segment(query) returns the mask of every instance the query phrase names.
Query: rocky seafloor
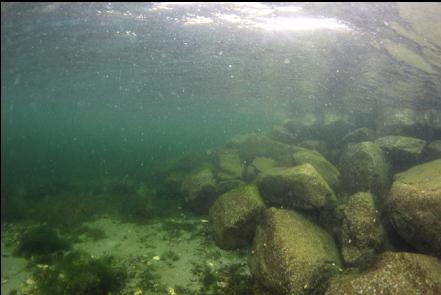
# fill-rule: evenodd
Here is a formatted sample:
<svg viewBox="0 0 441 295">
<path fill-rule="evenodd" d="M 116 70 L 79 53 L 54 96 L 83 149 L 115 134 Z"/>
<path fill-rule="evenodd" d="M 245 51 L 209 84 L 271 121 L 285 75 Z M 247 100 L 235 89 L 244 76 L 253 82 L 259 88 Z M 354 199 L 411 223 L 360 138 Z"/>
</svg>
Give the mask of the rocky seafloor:
<svg viewBox="0 0 441 295">
<path fill-rule="evenodd" d="M 222 147 L 197 154 L 188 154 L 173 160 L 155 172 L 155 186 L 129 179 L 74 183 L 33 203 L 21 211 L 18 204 L 9 207 L 22 215 L 21 220 L 2 222 L 2 293 L 9 294 L 291 294 L 441 294 L 441 141 L 435 137 L 418 138 L 409 131 L 420 126 L 396 122 L 396 128 L 374 129 L 354 125 L 344 115 L 325 113 L 321 116 L 308 114 L 313 120 L 296 119 L 290 120 L 266 134 L 247 134 L 234 137 Z M 23 189 L 15 192 L 16 200 L 23 198 L 30 191 Z"/>
</svg>

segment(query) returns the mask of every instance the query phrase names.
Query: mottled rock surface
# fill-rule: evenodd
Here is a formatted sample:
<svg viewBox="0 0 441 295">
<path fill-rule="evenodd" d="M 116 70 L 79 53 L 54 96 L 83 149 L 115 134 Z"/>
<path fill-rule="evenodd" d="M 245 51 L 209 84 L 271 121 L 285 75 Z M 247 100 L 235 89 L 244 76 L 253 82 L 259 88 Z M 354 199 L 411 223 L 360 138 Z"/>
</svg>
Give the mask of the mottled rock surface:
<svg viewBox="0 0 441 295">
<path fill-rule="evenodd" d="M 254 240 L 252 253 L 249 260 L 250 270 L 256 280 L 275 294 L 307 294 L 321 286 L 329 277 L 337 272 L 340 264 L 338 253 L 333 238 L 322 229 L 294 211 L 272 208 L 265 211 L 263 223 L 258 226 Z"/>
<path fill-rule="evenodd" d="M 210 209 L 209 214 L 212 225 L 215 241 L 218 246 L 224 249 L 230 249 L 239 248 L 250 244 L 254 236 L 255 229 L 261 217 L 261 213 L 265 207 L 265 205 L 260 196 L 257 187 L 253 185 L 242 185 L 220 196 L 214 203 Z"/>
<path fill-rule="evenodd" d="M 432 295 L 441 294 L 441 263 L 437 258 L 420 254 L 401 252 L 386 252 L 380 255 L 379 259 L 373 267 L 366 271 L 361 273 L 355 273 L 342 275 L 332 278 L 325 294 L 327 295 L 372 294 L 389 294 L 393 295 L 410 294 L 423 294 Z"/>
<path fill-rule="evenodd" d="M 196 213 L 204 214 L 208 212 L 208 210 L 214 201 L 218 194 L 217 190 L 217 186 L 213 172 L 213 168 L 209 165 L 204 165 L 200 167 L 195 169 L 188 174 L 183 181 L 180 188 L 181 193 L 184 195 L 184 203 Z"/>
<path fill-rule="evenodd" d="M 321 209 L 327 207 L 333 207 L 336 201 L 336 197 L 333 191 L 324 179 L 310 163 L 288 168 L 273 168 L 259 175 L 257 179 L 258 186 L 263 198 L 268 202 L 293 208 L 308 209 Z"/>
<path fill-rule="evenodd" d="M 339 238 L 340 242 L 342 256 L 345 263 L 349 265 L 354 265 L 361 264 L 368 260 L 372 259 L 375 254 L 382 248 L 385 238 L 385 232 L 380 220 L 380 215 L 375 206 L 374 197 L 371 193 L 361 192 L 351 196 L 346 204 L 340 208 L 341 220 L 341 225 Z"/>
<path fill-rule="evenodd" d="M 375 138 L 375 133 L 372 129 L 364 127 L 363 128 L 359 128 L 352 131 L 347 134 L 342 138 L 342 142 L 343 144 L 356 143 L 367 141 L 373 141 Z"/>
<path fill-rule="evenodd" d="M 394 166 L 401 167 L 404 165 L 411 163 L 414 163 L 418 160 L 422 153 L 426 144 L 426 141 L 416 138 L 404 136 L 386 136 L 384 137 L 378 138 L 375 142 L 385 153 L 388 158 L 390 158 Z"/>
<path fill-rule="evenodd" d="M 427 145 L 425 151 L 425 156 L 424 154 L 425 159 L 427 159 L 432 160 L 441 158 L 441 140 L 434 140 Z"/>
<path fill-rule="evenodd" d="M 293 154 L 293 159 L 295 164 L 298 165 L 309 163 L 320 173 L 330 186 L 334 189 L 338 187 L 339 183 L 340 174 L 337 168 L 318 152 L 310 150 L 303 150 L 297 152 Z"/>
<path fill-rule="evenodd" d="M 242 175 L 242 162 L 239 155 L 239 151 L 232 149 L 220 149 L 215 155 L 215 162 L 218 169 L 216 172 L 216 176 L 218 180 L 223 180 L 240 179 Z"/>
<path fill-rule="evenodd" d="M 375 194 L 381 196 L 386 192 L 389 181 L 389 172 L 384 153 L 378 146 L 371 142 L 363 142 L 352 145 L 349 145 L 341 156 L 338 167 L 341 174 L 342 185 L 350 193 L 354 193 L 362 191 L 370 191 Z"/>
<path fill-rule="evenodd" d="M 441 159 L 416 166 L 401 173 L 395 175 L 393 184 L 386 200 L 386 212 L 392 224 L 400 236 L 402 237 L 410 244 L 420 251 L 441 257 Z"/>
<path fill-rule="evenodd" d="M 273 140 L 267 136 L 254 134 L 247 134 L 234 137 L 227 145 L 228 146 L 239 150 L 240 158 L 247 163 L 251 163 L 256 157 L 268 157 L 273 159 L 277 162 L 279 166 L 290 166 L 292 163 L 292 153 L 298 150 L 299 148 Z"/>
</svg>

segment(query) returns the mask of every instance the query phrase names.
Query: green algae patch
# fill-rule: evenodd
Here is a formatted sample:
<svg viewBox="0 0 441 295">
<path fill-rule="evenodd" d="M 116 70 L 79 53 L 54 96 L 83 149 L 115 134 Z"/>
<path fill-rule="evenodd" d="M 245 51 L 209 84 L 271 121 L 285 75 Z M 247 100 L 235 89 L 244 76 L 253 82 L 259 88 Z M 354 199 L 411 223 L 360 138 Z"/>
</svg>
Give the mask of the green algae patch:
<svg viewBox="0 0 441 295">
<path fill-rule="evenodd" d="M 85 253 L 76 251 L 68 254 L 64 257 L 56 264 L 43 269 L 39 269 L 34 273 L 34 277 L 37 284 L 37 288 L 40 294 L 45 295 L 59 294 L 72 295 L 106 295 L 110 293 L 117 292 L 124 284 L 126 277 L 126 272 L 115 266 L 113 258 L 109 256 L 98 258 L 94 258 Z"/>
<path fill-rule="evenodd" d="M 23 234 L 20 239 L 16 252 L 19 255 L 27 257 L 36 256 L 42 256 L 51 254 L 56 252 L 69 250 L 71 246 L 68 241 L 60 237 L 55 230 L 46 225 L 42 225 L 31 229 Z"/>
</svg>

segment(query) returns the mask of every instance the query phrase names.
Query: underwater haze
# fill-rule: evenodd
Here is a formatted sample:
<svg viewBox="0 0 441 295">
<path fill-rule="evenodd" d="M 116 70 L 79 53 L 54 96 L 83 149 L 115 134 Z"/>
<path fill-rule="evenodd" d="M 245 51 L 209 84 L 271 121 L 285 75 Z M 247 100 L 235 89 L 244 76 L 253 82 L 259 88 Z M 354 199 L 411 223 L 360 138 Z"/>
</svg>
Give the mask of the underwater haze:
<svg viewBox="0 0 441 295">
<path fill-rule="evenodd" d="M 441 21 L 441 3 L 337 3 L 241 2 L 219 3 L 195 2 L 101 3 L 10 3 L 1 3 L 1 116 L 2 294 L 268 294 L 441 294 Z"/>
</svg>

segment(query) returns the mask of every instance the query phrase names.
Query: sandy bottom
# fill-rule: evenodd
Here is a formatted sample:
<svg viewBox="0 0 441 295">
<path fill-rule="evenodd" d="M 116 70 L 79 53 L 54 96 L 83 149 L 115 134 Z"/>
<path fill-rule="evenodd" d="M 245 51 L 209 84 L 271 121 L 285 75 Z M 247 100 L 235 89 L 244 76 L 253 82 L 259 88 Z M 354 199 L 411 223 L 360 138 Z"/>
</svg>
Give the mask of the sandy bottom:
<svg viewBox="0 0 441 295">
<path fill-rule="evenodd" d="M 82 250 L 95 257 L 99 257 L 110 254 L 115 257 L 117 262 L 124 266 L 128 272 L 128 280 L 121 294 L 175 294 L 176 287 L 180 286 L 195 292 L 204 289 L 200 276 L 194 269 L 208 268 L 215 271 L 229 265 L 246 263 L 246 251 L 224 251 L 217 247 L 213 242 L 209 233 L 209 225 L 207 220 L 183 216 L 176 218 L 161 219 L 144 225 L 122 222 L 118 219 L 111 217 L 104 217 L 93 222 L 85 223 L 89 228 L 102 230 L 106 236 L 97 240 L 85 235 L 79 236 L 79 241 L 73 245 L 74 249 Z M 35 288 L 32 278 L 32 269 L 26 269 L 27 260 L 13 255 L 14 245 L 17 235 L 17 227 L 5 227 L 2 231 L 1 251 L 2 255 L 1 266 L 1 294 L 35 294 Z M 154 279 L 149 281 L 150 288 L 145 287 L 145 272 L 147 268 L 154 273 Z"/>
</svg>

